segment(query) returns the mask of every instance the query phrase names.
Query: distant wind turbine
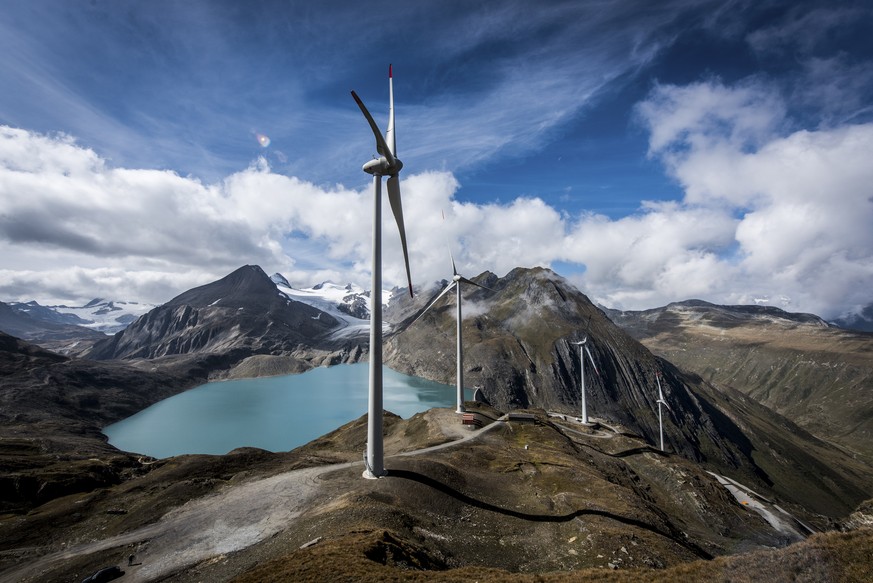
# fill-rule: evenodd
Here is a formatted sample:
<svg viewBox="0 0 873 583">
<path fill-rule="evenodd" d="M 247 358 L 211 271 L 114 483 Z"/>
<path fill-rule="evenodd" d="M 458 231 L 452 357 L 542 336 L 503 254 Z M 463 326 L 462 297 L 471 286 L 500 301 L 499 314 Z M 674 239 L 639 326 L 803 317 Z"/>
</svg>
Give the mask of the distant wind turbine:
<svg viewBox="0 0 873 583">
<path fill-rule="evenodd" d="M 658 398 L 657 402 L 658 406 L 658 411 L 660 435 L 660 447 L 661 451 L 665 451 L 664 438 L 663 418 L 662 413 L 662 405 L 669 410 L 670 408 L 666 402 L 660 384 L 660 373 L 657 373 L 656 376 L 658 388 Z"/>
<path fill-rule="evenodd" d="M 399 173 L 403 165 L 396 155 L 393 82 L 392 68 L 389 64 L 389 118 L 387 131 L 384 137 L 362 101 L 355 92 L 350 92 L 370 126 L 375 138 L 378 157 L 366 162 L 361 169 L 374 176 L 374 190 L 372 275 L 370 306 L 371 310 L 370 335 L 368 425 L 365 478 L 377 478 L 387 473 L 384 467 L 383 426 L 382 332 L 381 221 L 381 185 L 383 176 L 388 176 L 387 187 L 389 200 L 399 231 L 409 287 L 410 296 L 413 294 L 399 184 Z"/>
<path fill-rule="evenodd" d="M 454 287 L 456 291 L 456 315 L 457 319 L 456 328 L 456 376 L 457 398 L 457 413 L 461 413 L 465 412 L 464 404 L 463 355 L 462 326 L 462 302 L 461 283 L 468 284 L 490 291 L 495 291 L 462 276 L 457 271 L 454 260 L 450 253 L 453 272 L 453 276 L 450 282 L 442 291 L 421 313 L 410 325 L 410 326 L 419 320 L 435 304 Z"/>
<path fill-rule="evenodd" d="M 585 337 L 580 341 L 572 342 L 572 344 L 580 346 L 580 369 L 581 385 L 582 407 L 582 421 L 584 424 L 588 424 L 587 406 L 586 399 L 585 374 L 585 354 L 587 354 L 595 373 L 599 374 L 590 351 L 587 345 L 588 337 L 587 331 Z M 590 317 L 589 319 L 589 326 L 590 324 Z"/>
</svg>

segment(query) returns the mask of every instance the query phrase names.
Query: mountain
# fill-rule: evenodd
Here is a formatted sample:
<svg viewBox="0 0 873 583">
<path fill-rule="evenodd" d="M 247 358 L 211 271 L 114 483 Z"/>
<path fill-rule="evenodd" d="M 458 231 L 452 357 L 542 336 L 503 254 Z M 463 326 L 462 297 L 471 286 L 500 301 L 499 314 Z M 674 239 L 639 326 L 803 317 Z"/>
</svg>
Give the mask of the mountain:
<svg viewBox="0 0 873 583">
<path fill-rule="evenodd" d="M 872 494 L 873 469 L 730 386 L 716 385 L 652 352 L 616 324 L 567 281 L 547 269 L 516 269 L 502 278 L 487 272 L 473 279 L 492 290 L 465 291 L 466 377 L 491 404 L 469 403 L 469 410 L 488 428 L 473 432 L 450 410 L 431 410 L 406 420 L 385 414 L 386 479 L 361 480 L 365 416 L 295 451 L 277 454 L 246 448 L 224 456 L 181 456 L 164 460 L 143 459 L 108 446 L 99 428 L 227 369 L 264 374 L 267 361 L 307 365 L 362 357 L 360 331 L 367 321 L 344 313 L 329 296 L 343 289 L 330 283 L 309 291 L 293 289 L 249 265 L 216 282 L 183 293 L 98 345 L 112 362 L 65 358 L 3 334 L 0 344 L 0 579 L 23 581 L 75 581 L 134 553 L 135 564 L 125 567 L 135 579 L 238 581 L 331 579 L 546 580 L 673 580 L 679 578 L 793 579 L 861 581 L 869 562 L 870 529 L 820 535 L 776 551 L 814 529 L 831 529 Z M 440 287 L 411 299 L 397 294 L 387 304 L 386 362 L 397 370 L 454 383 L 454 307 L 450 298 L 413 323 Z M 777 311 L 718 312 L 712 331 L 748 331 L 782 322 Z M 579 409 L 579 349 L 570 343 L 586 334 L 598 371 L 587 374 L 591 426 L 572 420 Z M 660 373 L 667 402 L 667 452 L 656 451 L 656 373 Z M 808 328 L 830 329 L 813 315 L 784 317 L 783 337 Z M 869 524 L 869 501 L 844 523 Z M 520 408 L 526 411 L 494 423 L 504 411 Z M 456 446 L 442 447 L 447 441 L 474 438 Z M 304 296 L 324 309 L 289 298 Z"/>
<path fill-rule="evenodd" d="M 0 331 L 64 354 L 77 354 L 85 350 L 96 342 L 105 338 L 105 334 L 90 329 L 80 325 L 81 320 L 74 316 L 61 314 L 32 302 L 27 304 L 9 304 L 0 302 Z"/>
<path fill-rule="evenodd" d="M 754 306 L 720 306 L 700 301 L 686 301 L 646 311 L 607 311 L 609 317 L 655 353 L 685 369 L 694 372 L 717 387 L 736 389 L 790 419 L 811 433 L 849 449 L 852 453 L 873 462 L 873 334 L 849 331 L 832 326 L 814 315 L 785 312 L 777 308 Z"/>
<path fill-rule="evenodd" d="M 873 302 L 864 307 L 860 312 L 847 314 L 835 319 L 832 323 L 837 326 L 845 329 L 866 332 L 873 332 Z"/>
<path fill-rule="evenodd" d="M 222 357 L 217 375 L 258 376 L 302 371 L 313 366 L 357 361 L 363 351 L 358 337 L 345 335 L 350 322 L 340 320 L 329 313 L 292 299 L 280 292 L 275 283 L 257 266 L 244 266 L 215 282 L 189 290 L 145 314 L 113 337 L 96 344 L 86 355 L 96 360 L 127 359 L 189 358 L 194 355 L 212 354 Z"/>
<path fill-rule="evenodd" d="M 360 330 L 362 326 L 368 329 L 369 325 L 370 309 L 369 303 L 370 293 L 357 286 L 350 284 L 342 286 L 329 282 L 324 282 L 315 285 L 310 288 L 293 288 L 281 274 L 274 274 L 271 278 L 281 292 L 289 298 L 315 307 L 332 315 L 350 327 L 356 327 L 363 336 L 368 338 L 368 331 Z M 382 297 L 386 297 L 385 291 Z M 350 329 L 347 333 L 353 333 Z"/>
<path fill-rule="evenodd" d="M 73 307 L 63 305 L 43 306 L 35 301 L 22 303 L 14 302 L 9 303 L 16 311 L 26 313 L 38 320 L 43 321 L 77 325 L 108 334 L 113 334 L 123 329 L 138 317 L 144 314 L 155 306 L 143 303 L 107 300 L 102 298 L 95 298 L 83 306 Z"/>
<path fill-rule="evenodd" d="M 618 326 L 567 281 L 548 269 L 516 269 L 501 279 L 487 271 L 473 280 L 495 291 L 477 289 L 465 292 L 465 379 L 468 387 L 478 386 L 488 402 L 500 409 L 537 407 L 573 414 L 580 412 L 579 348 L 570 344 L 588 333 L 590 349 L 600 374 L 586 374 L 588 414 L 607 423 L 620 424 L 627 431 L 655 444 L 658 434 L 656 373 L 662 374 L 662 385 L 671 410 L 665 430 L 670 449 L 723 473 L 733 473 L 765 490 L 829 516 L 839 516 L 871 495 L 872 469 L 815 437 L 751 399 L 726 387 L 716 388 L 697 375 L 686 372 L 654 354 Z M 409 325 L 436 291 L 416 300 L 398 300 L 388 312 L 398 331 L 387 340 L 384 362 L 398 371 L 454 385 L 455 369 L 455 326 L 453 301 L 438 305 L 413 325 Z"/>
</svg>

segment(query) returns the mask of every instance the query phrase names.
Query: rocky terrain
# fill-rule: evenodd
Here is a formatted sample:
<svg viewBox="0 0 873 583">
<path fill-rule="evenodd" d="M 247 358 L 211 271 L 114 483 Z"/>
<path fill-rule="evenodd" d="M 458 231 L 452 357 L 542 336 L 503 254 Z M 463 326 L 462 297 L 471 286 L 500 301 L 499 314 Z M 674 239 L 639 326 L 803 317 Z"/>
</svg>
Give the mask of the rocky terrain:
<svg viewBox="0 0 873 583">
<path fill-rule="evenodd" d="M 225 456 L 181 456 L 158 461 L 121 452 L 106 444 L 99 428 L 210 378 L 284 373 L 363 358 L 360 315 L 293 299 L 258 267 L 246 266 L 218 281 L 184 293 L 136 320 L 123 332 L 95 344 L 88 359 L 70 359 L 6 335 L 0 336 L 0 503 L 0 580 L 75 581 L 113 563 L 129 571 L 123 580 L 415 580 L 559 580 L 581 576 L 611 580 L 718 577 L 741 580 L 750 573 L 786 573 L 822 579 L 860 580 L 872 537 L 867 520 L 873 472 L 866 460 L 820 439 L 742 391 L 644 346 L 659 335 L 639 332 L 649 324 L 625 319 L 623 330 L 564 279 L 545 269 L 516 269 L 502 278 L 486 272 L 474 279 L 491 289 L 464 293 L 467 386 L 479 386 L 488 404 L 468 404 L 488 427 L 473 433 L 451 411 L 433 410 L 406 420 L 386 415 L 386 453 L 391 456 L 457 440 L 457 445 L 386 459 L 389 477 L 374 481 L 360 479 L 367 420 L 361 419 L 289 453 L 244 449 Z M 385 360 L 395 370 L 454 384 L 454 306 L 449 299 L 412 324 L 440 287 L 409 300 L 398 293 L 387 309 Z M 586 426 L 573 420 L 579 411 L 579 350 L 572 343 L 586 334 L 598 371 L 586 370 L 589 414 L 596 422 Z M 666 422 L 667 452 L 657 451 L 656 374 L 671 408 Z M 798 316 L 783 343 L 798 330 L 829 328 L 814 316 Z M 718 325 L 729 332 L 755 326 L 728 316 Z M 814 531 L 829 531 L 842 523 L 853 530 L 800 540 Z M 532 416 L 497 420 L 503 413 L 520 409 Z M 751 316 L 779 321 L 778 313 L 757 310 Z M 131 554 L 138 564 L 125 566 Z"/>
<path fill-rule="evenodd" d="M 671 579 L 682 573 L 761 573 L 759 565 L 788 569 L 785 574 L 808 568 L 811 576 L 840 574 L 843 581 L 859 581 L 867 556 L 856 547 L 872 540 L 863 508 L 855 515 L 854 531 L 816 538 L 773 552 L 808 535 L 802 524 L 763 500 L 781 519 L 773 524 L 731 495 L 711 474 L 681 456 L 662 453 L 616 427 L 582 425 L 531 410 L 532 419 L 495 421 L 498 410 L 470 405 L 489 425 L 476 432 L 461 428 L 453 411 L 434 409 L 405 420 L 388 415 L 386 427 L 387 478 L 364 481 L 359 453 L 367 437 L 364 417 L 287 454 L 272 454 L 257 450 L 239 450 L 225 456 L 182 456 L 148 464 L 141 475 L 114 486 L 61 498 L 25 515 L 0 521 L 0 577 L 23 581 L 76 581 L 106 565 L 119 565 L 126 571 L 125 580 L 226 581 L 305 580 L 533 580 L 532 574 L 551 580 L 596 576 L 608 580 Z M 712 558 L 741 554 L 738 561 Z M 454 439 L 459 445 L 439 448 Z"/>
<path fill-rule="evenodd" d="M 736 389 L 790 419 L 811 433 L 837 444 L 869 462 L 873 460 L 873 334 L 836 328 L 814 315 L 789 313 L 776 308 L 755 306 L 718 306 L 699 301 L 687 301 L 668 305 L 664 308 L 635 312 L 608 311 L 608 316 L 653 352 L 686 370 L 694 372 L 717 387 Z"/>
<path fill-rule="evenodd" d="M 103 363 L 65 357 L 45 350 L 0 332 L 0 512 L 25 512 L 55 498 L 117 483 L 134 473 L 140 465 L 135 457 L 109 446 L 100 430 L 106 425 L 127 417 L 160 400 L 205 381 L 210 364 L 207 360 L 192 361 L 182 368 L 168 367 L 161 371 L 147 370 L 119 362 Z"/>
<path fill-rule="evenodd" d="M 873 477 L 867 464 L 857 461 L 848 453 L 825 442 L 730 387 L 716 388 L 698 376 L 686 372 L 654 354 L 614 323 L 583 294 L 549 269 L 515 269 L 502 279 L 486 272 L 473 280 L 495 291 L 479 290 L 465 292 L 465 380 L 468 386 L 480 386 L 486 398 L 497 408 L 536 407 L 576 414 L 580 411 L 579 348 L 570 343 L 586 335 L 599 375 L 587 369 L 587 399 L 589 414 L 619 423 L 654 444 L 658 435 L 656 374 L 660 373 L 663 390 L 671 408 L 664 432 L 670 449 L 721 471 L 739 472 L 748 481 L 765 490 L 773 489 L 792 501 L 827 516 L 842 516 L 869 495 Z M 415 303 L 394 302 L 389 313 L 399 330 L 386 343 L 385 362 L 398 371 L 450 384 L 454 383 L 455 327 L 453 300 L 436 307 L 410 327 L 426 297 Z"/>
</svg>

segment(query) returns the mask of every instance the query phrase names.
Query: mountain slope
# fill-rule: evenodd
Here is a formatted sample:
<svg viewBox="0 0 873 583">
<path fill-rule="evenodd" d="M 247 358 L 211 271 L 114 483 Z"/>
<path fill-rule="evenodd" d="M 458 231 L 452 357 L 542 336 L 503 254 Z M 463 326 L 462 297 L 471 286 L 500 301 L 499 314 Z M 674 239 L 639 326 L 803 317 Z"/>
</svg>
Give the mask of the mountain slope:
<svg viewBox="0 0 873 583">
<path fill-rule="evenodd" d="M 745 306 L 719 306 L 699 301 L 687 301 L 647 311 L 607 312 L 612 319 L 655 353 L 719 386 L 737 389 L 792 420 L 812 433 L 847 448 L 873 462 L 873 334 L 849 331 L 830 326 L 815 315 L 788 313 L 773 307 Z"/>
<path fill-rule="evenodd" d="M 205 377 L 180 369 L 161 372 L 138 369 L 118 362 L 102 363 L 64 357 L 0 332 L 0 513 L 24 511 L 58 497 L 120 482 L 140 465 L 135 459 L 107 444 L 100 430 L 106 425 L 131 415 L 158 401 L 204 381 Z"/>
<path fill-rule="evenodd" d="M 330 338 L 330 333 L 340 326 L 340 322 L 329 314 L 303 303 L 292 300 L 279 292 L 275 283 L 257 266 L 244 266 L 218 281 L 187 291 L 141 317 L 115 336 L 94 346 L 87 356 L 96 359 L 180 357 L 186 355 L 214 354 L 223 356 L 225 369 L 242 365 L 246 376 L 299 372 L 324 361 L 337 362 L 357 359 L 362 351 L 357 343 L 336 341 Z"/>
<path fill-rule="evenodd" d="M 609 423 L 617 423 L 654 444 L 658 431 L 656 373 L 661 373 L 664 392 L 672 410 L 665 428 L 670 449 L 724 472 L 736 474 L 762 488 L 828 516 L 841 516 L 871 494 L 873 478 L 870 467 L 822 442 L 751 400 L 741 401 L 739 394 L 715 389 L 695 375 L 685 373 L 656 356 L 613 323 L 581 293 L 551 270 L 539 269 L 515 269 L 502 279 L 486 272 L 474 280 L 496 291 L 492 293 L 478 288 L 466 294 L 464 327 L 466 386 L 479 386 L 489 401 L 499 408 L 535 406 L 575 414 L 580 410 L 578 348 L 570 344 L 588 331 L 589 345 L 600 374 L 586 374 L 589 415 Z M 437 307 L 411 326 L 423 300 L 395 306 L 390 313 L 396 320 L 399 332 L 391 337 L 385 351 L 386 363 L 400 371 L 453 385 L 455 364 L 454 309 L 451 301 Z M 810 464 L 801 469 L 793 465 L 794 459 L 803 459 Z M 829 477 L 810 482 L 807 473 Z"/>
</svg>

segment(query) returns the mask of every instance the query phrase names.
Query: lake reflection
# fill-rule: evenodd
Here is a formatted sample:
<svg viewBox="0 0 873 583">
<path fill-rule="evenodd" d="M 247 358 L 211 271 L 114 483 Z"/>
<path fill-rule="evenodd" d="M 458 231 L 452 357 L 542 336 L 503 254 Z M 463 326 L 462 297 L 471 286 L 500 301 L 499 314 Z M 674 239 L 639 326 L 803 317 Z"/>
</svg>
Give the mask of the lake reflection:
<svg viewBox="0 0 873 583">
<path fill-rule="evenodd" d="M 159 402 L 133 416 L 104 428 L 110 443 L 120 449 L 160 458 L 189 453 L 223 454 L 238 447 L 249 446 L 274 451 L 286 451 L 304 444 L 366 413 L 368 394 L 368 363 L 319 368 L 296 375 L 208 383 Z M 384 408 L 405 418 L 433 407 L 455 407 L 455 387 L 405 375 L 383 366 Z M 471 399 L 471 391 L 465 391 L 465 399 Z"/>
</svg>

